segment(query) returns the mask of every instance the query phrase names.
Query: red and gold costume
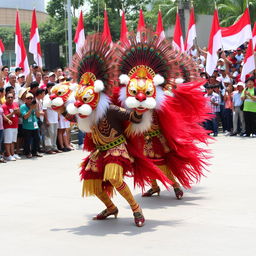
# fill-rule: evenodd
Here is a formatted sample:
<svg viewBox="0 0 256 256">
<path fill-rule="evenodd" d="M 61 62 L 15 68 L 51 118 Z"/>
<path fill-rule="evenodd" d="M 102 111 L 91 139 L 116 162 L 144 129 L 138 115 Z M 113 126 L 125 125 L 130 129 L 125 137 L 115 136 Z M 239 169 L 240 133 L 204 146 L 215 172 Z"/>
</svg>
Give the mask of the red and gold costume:
<svg viewBox="0 0 256 256">
<path fill-rule="evenodd" d="M 117 208 L 110 199 L 114 188 L 127 200 L 134 214 L 135 224 L 141 227 L 145 221 L 140 207 L 134 198 L 129 188 L 122 178 L 125 176 L 133 176 L 135 185 L 143 186 L 150 182 L 152 178 L 160 179 L 165 184 L 170 181 L 156 167 L 142 155 L 138 154 L 136 148 L 128 144 L 123 133 L 123 122 L 140 123 L 142 119 L 142 114 L 138 111 L 125 109 L 111 104 L 110 99 L 107 95 L 114 83 L 114 76 L 112 68 L 113 52 L 107 44 L 108 43 L 102 41 L 101 34 L 97 35 L 88 36 L 84 47 L 80 55 L 74 56 L 73 70 L 74 78 L 78 81 L 78 86 L 75 96 L 75 103 L 70 103 L 67 107 L 67 112 L 72 115 L 77 115 L 79 129 L 87 133 L 84 148 L 92 153 L 82 162 L 81 176 L 83 183 L 83 195 L 87 196 L 94 195 L 98 197 L 107 207 L 104 211 L 97 215 L 94 219 L 104 219 L 111 215 L 117 216 L 118 212 Z"/>
<path fill-rule="evenodd" d="M 129 33 L 128 41 L 120 44 L 116 49 L 116 61 L 117 71 L 116 76 L 120 78 L 120 84 L 126 85 L 119 90 L 115 90 L 119 97 L 114 97 L 117 103 L 128 109 L 134 109 L 144 113 L 141 124 L 129 124 L 125 132 L 133 139 L 142 143 L 144 155 L 160 168 L 163 172 L 173 183 L 174 190 L 177 198 L 180 199 L 183 195 L 180 184 L 186 188 L 190 188 L 192 183 L 199 180 L 202 174 L 202 171 L 207 163 L 207 151 L 199 146 L 199 143 L 207 143 L 208 138 L 207 134 L 200 124 L 204 121 L 207 115 L 207 110 L 205 106 L 205 100 L 200 90 L 205 81 L 199 77 L 196 65 L 190 57 L 173 49 L 169 41 L 160 39 L 155 33 L 148 31 L 143 31 L 138 38 L 134 33 Z M 160 194 L 160 189 L 157 184 L 156 180 L 152 180 L 152 188 L 143 196 L 150 196 L 156 193 Z M 182 79 L 183 83 L 177 84 L 177 78 Z M 168 89 L 169 97 L 164 91 Z"/>
</svg>

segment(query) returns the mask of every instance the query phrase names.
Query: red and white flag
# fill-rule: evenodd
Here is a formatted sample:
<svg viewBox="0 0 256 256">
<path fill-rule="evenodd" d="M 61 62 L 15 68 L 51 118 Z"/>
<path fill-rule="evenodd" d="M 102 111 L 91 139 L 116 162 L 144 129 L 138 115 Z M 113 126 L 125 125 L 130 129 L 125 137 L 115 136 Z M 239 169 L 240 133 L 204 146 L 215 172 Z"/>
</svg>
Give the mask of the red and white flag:
<svg viewBox="0 0 256 256">
<path fill-rule="evenodd" d="M 176 17 L 176 21 L 174 30 L 173 41 L 173 47 L 176 49 L 181 50 L 179 51 L 184 52 L 184 43 L 183 38 L 181 25 L 180 20 L 180 18 L 177 10 Z"/>
<path fill-rule="evenodd" d="M 81 10 L 77 26 L 75 35 L 74 40 L 74 41 L 76 45 L 76 53 L 80 53 L 82 48 L 83 48 L 85 41 L 84 25 L 83 18 L 83 14 Z"/>
<path fill-rule="evenodd" d="M 128 38 L 127 35 L 128 31 L 126 22 L 125 13 L 126 12 L 122 11 L 121 25 L 120 38 L 120 42 L 123 43 L 128 42 Z"/>
<path fill-rule="evenodd" d="M 158 16 L 158 20 L 156 30 L 156 32 L 159 36 L 161 41 L 162 40 L 166 38 L 165 35 L 163 24 L 161 11 L 159 9 Z"/>
<path fill-rule="evenodd" d="M 196 37 L 196 26 L 195 21 L 194 8 L 193 6 L 190 10 L 190 17 L 188 29 L 187 36 L 186 35 L 185 49 L 187 52 L 191 49 L 194 43 L 194 41 Z"/>
<path fill-rule="evenodd" d="M 206 72 L 211 76 L 213 72 L 216 67 L 218 59 L 218 51 L 221 47 L 222 49 L 222 42 L 221 29 L 219 25 L 218 11 L 215 8 L 213 19 L 211 31 L 208 46 L 207 58 L 206 63 Z"/>
<path fill-rule="evenodd" d="M 252 33 L 253 45 L 254 52 L 256 49 L 256 23 L 255 21 Z"/>
<path fill-rule="evenodd" d="M 33 54 L 34 60 L 37 65 L 41 67 L 42 67 L 42 54 L 41 50 L 39 34 L 38 29 L 37 21 L 36 16 L 36 12 L 34 8 L 32 16 L 32 23 L 30 33 L 30 39 L 29 48 L 29 52 Z"/>
<path fill-rule="evenodd" d="M 223 27 L 221 28 L 223 49 L 226 50 L 235 50 L 241 45 L 247 41 L 252 38 L 251 24 L 250 19 L 249 9 L 247 7 L 245 11 L 245 12 L 237 22 L 231 26 L 227 27 Z"/>
<path fill-rule="evenodd" d="M 245 57 L 243 66 L 240 79 L 243 82 L 245 82 L 246 78 L 246 75 L 253 71 L 255 68 L 255 62 L 253 46 L 252 38 L 249 42 Z"/>
<path fill-rule="evenodd" d="M 2 55 L 5 50 L 4 44 L 3 43 L 1 39 L 0 40 L 0 66 L 2 66 Z"/>
<path fill-rule="evenodd" d="M 102 38 L 103 40 L 108 42 L 110 45 L 111 46 L 113 45 L 112 38 L 109 26 L 108 19 L 107 11 L 105 8 L 104 13 L 104 25 L 103 29 Z"/>
<path fill-rule="evenodd" d="M 17 10 L 16 15 L 16 23 L 15 42 L 16 65 L 16 67 L 20 67 L 23 68 L 25 76 L 26 75 L 28 75 L 30 71 L 29 68 L 27 56 L 21 31 L 20 27 L 19 18 L 19 14 Z"/>
</svg>

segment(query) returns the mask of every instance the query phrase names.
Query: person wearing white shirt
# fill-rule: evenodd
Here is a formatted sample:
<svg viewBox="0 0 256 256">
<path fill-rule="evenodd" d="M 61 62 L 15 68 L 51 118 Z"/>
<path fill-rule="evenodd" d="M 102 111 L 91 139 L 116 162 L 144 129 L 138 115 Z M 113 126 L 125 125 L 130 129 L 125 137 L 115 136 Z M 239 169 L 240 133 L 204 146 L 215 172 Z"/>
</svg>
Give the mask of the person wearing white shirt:
<svg viewBox="0 0 256 256">
<path fill-rule="evenodd" d="M 48 94 L 44 95 L 43 104 L 44 117 L 45 131 L 45 143 L 46 153 L 51 154 L 59 153 L 63 151 L 58 150 L 57 145 L 57 139 L 58 119 L 58 113 L 52 109 L 49 105 L 49 92 Z M 49 83 L 48 82 L 47 87 L 48 93 L 51 89 L 54 85 L 54 83 Z"/>
<path fill-rule="evenodd" d="M 243 102 L 241 98 L 241 94 L 242 94 L 244 87 L 244 83 L 242 82 L 240 82 L 236 85 L 233 86 L 237 89 L 233 93 L 232 102 L 233 100 L 233 133 L 229 136 L 236 136 L 238 133 L 238 118 L 239 118 L 241 130 L 241 134 L 242 136 L 245 132 L 245 124 L 243 112 L 241 109 Z"/>
</svg>

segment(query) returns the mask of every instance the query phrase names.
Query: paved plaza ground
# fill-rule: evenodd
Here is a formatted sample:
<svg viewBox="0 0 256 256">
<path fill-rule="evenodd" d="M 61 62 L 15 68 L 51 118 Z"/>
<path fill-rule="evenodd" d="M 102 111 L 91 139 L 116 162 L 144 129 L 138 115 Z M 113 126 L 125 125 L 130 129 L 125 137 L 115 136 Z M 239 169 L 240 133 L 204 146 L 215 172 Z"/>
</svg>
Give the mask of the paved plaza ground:
<svg viewBox="0 0 256 256">
<path fill-rule="evenodd" d="M 141 198 L 140 190 L 136 189 L 134 193 L 142 208 L 147 221 L 143 228 L 134 227 L 132 214 L 126 202 L 118 195 L 113 199 L 119 209 L 119 219 L 109 219 L 105 221 L 94 221 L 90 219 L 105 207 L 94 197 L 84 199 L 80 196 L 81 192 L 81 183 L 79 179 L 79 164 L 86 153 L 77 150 L 72 152 L 45 156 L 41 159 L 23 160 L 0 165 L 0 256 L 27 256 L 106 255 L 143 255 L 147 256 L 156 255 L 194 256 L 228 256 L 233 255 L 256 256 L 256 139 L 252 138 L 229 137 L 219 136 L 214 144 L 210 145 L 214 157 L 206 177 L 190 191 L 186 191 L 183 199 L 179 201 L 175 199 L 173 191 L 169 192 L 163 189 L 160 196 L 149 198 Z M 126 181 L 132 188 L 132 180 Z"/>
</svg>

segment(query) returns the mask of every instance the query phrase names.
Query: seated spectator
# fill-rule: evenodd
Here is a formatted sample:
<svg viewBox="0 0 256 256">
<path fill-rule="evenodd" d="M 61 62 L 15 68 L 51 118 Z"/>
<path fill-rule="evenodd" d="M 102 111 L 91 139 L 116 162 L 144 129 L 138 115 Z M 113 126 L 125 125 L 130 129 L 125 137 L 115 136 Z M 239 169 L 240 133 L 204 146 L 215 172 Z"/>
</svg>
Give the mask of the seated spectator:
<svg viewBox="0 0 256 256">
<path fill-rule="evenodd" d="M 0 163 L 4 163 L 6 162 L 3 157 L 2 152 L 3 154 L 2 150 L 3 136 L 4 127 L 3 126 L 3 117 L 4 113 L 3 111 L 1 99 L 4 95 L 4 88 L 0 88 Z"/>
<path fill-rule="evenodd" d="M 4 140 L 5 152 L 6 160 L 9 161 L 13 161 L 18 160 L 21 158 L 16 154 L 14 152 L 14 147 L 17 140 L 18 126 L 18 118 L 20 114 L 18 103 L 14 102 L 14 95 L 10 92 L 6 94 L 6 102 L 2 106 L 4 113 Z"/>
<path fill-rule="evenodd" d="M 29 93 L 26 94 L 25 103 L 20 108 L 21 115 L 23 119 L 23 123 L 22 125 L 24 137 L 24 153 L 27 158 L 32 158 L 32 156 L 41 157 L 42 157 L 42 155 L 38 153 L 39 143 L 38 122 L 37 118 L 39 118 L 40 114 L 37 108 L 37 104 L 35 99 L 34 98 L 33 94 Z"/>
<path fill-rule="evenodd" d="M 236 91 L 234 91 L 232 96 L 233 104 L 233 133 L 229 136 L 236 136 L 238 133 L 238 119 L 240 123 L 241 132 L 240 136 L 242 136 L 245 132 L 245 124 L 243 111 L 241 108 L 243 104 L 241 97 L 244 87 L 244 83 L 242 82 L 240 82 L 236 85 L 233 86 L 236 88 Z"/>
</svg>

